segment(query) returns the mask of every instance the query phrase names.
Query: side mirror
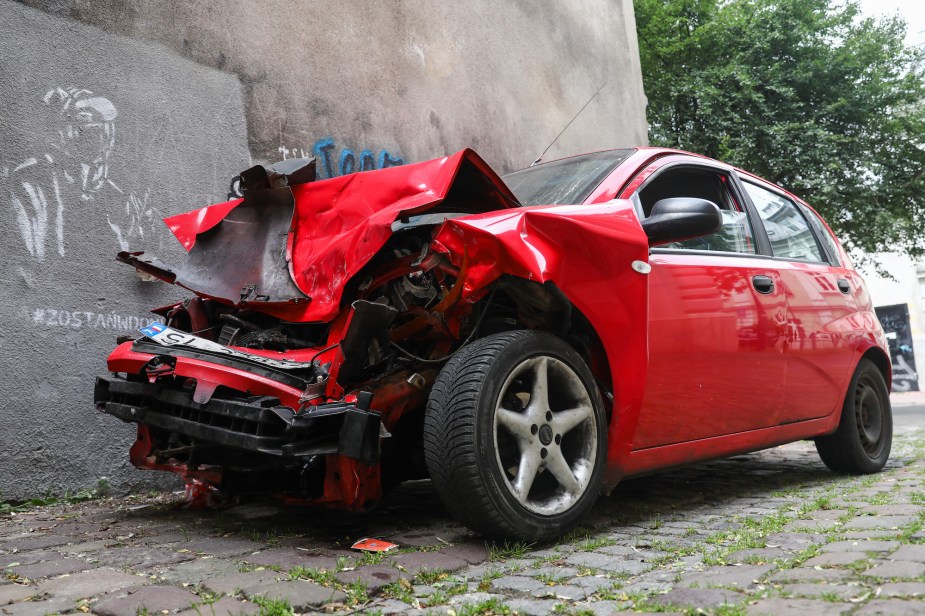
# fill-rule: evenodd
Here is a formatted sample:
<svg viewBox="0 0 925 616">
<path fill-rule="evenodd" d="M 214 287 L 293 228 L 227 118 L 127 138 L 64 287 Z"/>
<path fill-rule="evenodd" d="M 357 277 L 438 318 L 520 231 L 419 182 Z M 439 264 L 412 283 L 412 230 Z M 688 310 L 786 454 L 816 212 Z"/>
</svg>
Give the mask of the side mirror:
<svg viewBox="0 0 925 616">
<path fill-rule="evenodd" d="M 649 216 L 642 221 L 642 226 L 652 245 L 680 241 L 710 234 L 719 230 L 723 224 L 720 209 L 712 202 L 704 199 L 683 197 L 663 199 L 655 203 Z"/>
</svg>

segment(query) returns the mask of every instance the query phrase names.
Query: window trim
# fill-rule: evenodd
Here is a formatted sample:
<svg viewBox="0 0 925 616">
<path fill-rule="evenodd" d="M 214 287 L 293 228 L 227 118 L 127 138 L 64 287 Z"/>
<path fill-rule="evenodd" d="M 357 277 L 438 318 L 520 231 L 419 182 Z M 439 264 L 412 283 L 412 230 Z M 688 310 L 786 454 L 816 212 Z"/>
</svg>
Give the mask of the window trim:
<svg viewBox="0 0 925 616">
<path fill-rule="evenodd" d="M 705 170 L 725 176 L 728 181 L 728 187 L 733 197 L 742 207 L 751 228 L 755 251 L 750 253 L 669 248 L 650 247 L 650 253 L 665 254 L 691 254 L 754 258 L 771 256 L 770 243 L 763 225 L 737 174 L 734 169 L 722 164 L 711 164 L 713 161 L 689 160 L 670 160 L 651 173 L 633 192 L 628 198 L 632 202 L 635 213 L 640 222 L 646 219 L 638 194 L 665 172 L 682 168 L 690 168 L 701 171 Z"/>
<path fill-rule="evenodd" d="M 768 256 L 775 260 L 800 263 L 834 265 L 831 255 L 818 236 L 816 225 L 808 219 L 800 204 L 780 189 L 775 186 L 764 181 L 760 181 L 756 178 L 740 178 L 744 192 L 758 219 L 765 237 L 768 243 Z M 751 196 L 745 187 L 746 183 L 773 194 L 791 204 L 805 223 L 823 260 L 811 259 L 801 259 L 774 255 L 764 223 Z"/>
</svg>

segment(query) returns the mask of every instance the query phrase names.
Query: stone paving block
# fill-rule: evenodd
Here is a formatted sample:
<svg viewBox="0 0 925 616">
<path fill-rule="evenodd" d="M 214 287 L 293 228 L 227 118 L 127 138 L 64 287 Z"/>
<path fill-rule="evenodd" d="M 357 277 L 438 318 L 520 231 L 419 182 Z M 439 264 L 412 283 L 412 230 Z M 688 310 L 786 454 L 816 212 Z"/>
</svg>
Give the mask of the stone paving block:
<svg viewBox="0 0 925 616">
<path fill-rule="evenodd" d="M 863 575 L 874 577 L 887 578 L 915 578 L 925 575 L 925 563 L 905 561 L 888 561 L 877 565 L 863 572 Z"/>
<path fill-rule="evenodd" d="M 780 590 L 788 593 L 796 597 L 801 597 L 818 598 L 824 595 L 832 595 L 844 600 L 862 595 L 865 589 L 857 586 L 849 586 L 845 584 L 803 583 L 798 584 L 789 584 L 781 586 Z"/>
<path fill-rule="evenodd" d="M 568 554 L 561 551 L 557 548 L 531 551 L 529 554 L 532 558 L 563 558 Z M 569 554 L 572 550 L 568 550 Z"/>
<path fill-rule="evenodd" d="M 595 552 L 623 557 L 628 556 L 632 557 L 639 553 L 638 549 L 625 545 L 613 545 L 609 546 L 604 546 L 596 549 Z"/>
<path fill-rule="evenodd" d="M 346 595 L 342 592 L 333 588 L 329 588 L 310 582 L 302 580 L 294 580 L 272 583 L 252 593 L 245 593 L 250 597 L 260 595 L 270 599 L 282 599 L 287 601 L 294 611 L 303 612 L 313 608 L 319 608 L 326 604 L 346 600 Z"/>
<path fill-rule="evenodd" d="M 834 530 L 841 527 L 843 525 L 836 520 L 794 520 L 786 524 L 782 527 L 782 531 L 792 533 L 798 532 L 817 533 L 821 533 Z"/>
<path fill-rule="evenodd" d="M 854 616 L 921 616 L 925 610 L 925 606 L 919 601 L 895 599 L 876 599 L 864 605 L 856 612 L 854 612 Z"/>
<path fill-rule="evenodd" d="M 215 593 L 223 593 L 227 595 L 235 595 L 239 590 L 246 595 L 258 593 L 263 588 L 281 579 L 288 579 L 288 574 L 267 570 L 262 571 L 242 572 L 210 579 L 203 580 L 202 585 L 208 590 Z"/>
<path fill-rule="evenodd" d="M 334 570 L 337 565 L 337 557 L 316 555 L 294 548 L 270 548 L 243 556 L 242 559 L 248 563 L 265 566 L 278 566 L 287 571 L 295 567 L 302 567 L 308 569 L 317 569 Z"/>
<path fill-rule="evenodd" d="M 70 575 L 45 580 L 36 585 L 37 594 L 47 593 L 55 597 L 62 597 L 75 601 L 79 599 L 94 597 L 128 587 L 148 584 L 150 581 L 144 577 L 106 568 L 101 568 Z"/>
<path fill-rule="evenodd" d="M 806 599 L 773 598 L 771 599 L 762 599 L 746 607 L 746 613 L 750 616 L 805 616 L 809 614 L 816 616 L 836 616 L 849 613 L 855 606 L 851 604 L 840 604 L 823 601 Z"/>
<path fill-rule="evenodd" d="M 250 616 L 260 612 L 260 607 L 252 602 L 238 600 L 226 596 L 211 604 L 200 604 L 191 609 L 180 612 L 175 616 Z"/>
<path fill-rule="evenodd" d="M 532 592 L 546 587 L 546 584 L 535 579 L 523 576 L 517 576 L 509 575 L 496 579 L 492 581 L 492 588 L 500 590 L 512 590 L 520 592 Z"/>
<path fill-rule="evenodd" d="M 392 560 L 395 564 L 409 572 L 415 572 L 423 570 L 434 571 L 456 571 L 468 565 L 466 561 L 461 558 L 452 555 L 439 552 L 413 552 L 396 556 Z"/>
<path fill-rule="evenodd" d="M 925 596 L 925 583 L 919 582 L 899 582 L 895 583 L 886 583 L 879 587 L 881 597 L 914 597 Z"/>
<path fill-rule="evenodd" d="M 513 611 L 522 616 L 543 616 L 554 613 L 555 607 L 560 601 L 549 599 L 544 600 L 538 599 L 511 599 L 504 603 Z"/>
<path fill-rule="evenodd" d="M 725 557 L 726 563 L 744 563 L 748 560 L 760 559 L 764 563 L 770 562 L 776 559 L 791 556 L 791 553 L 779 548 L 757 548 L 755 549 L 746 549 L 737 551 L 730 554 Z"/>
<path fill-rule="evenodd" d="M 866 516 L 856 517 L 846 523 L 844 528 L 848 530 L 887 529 L 900 528 L 913 523 L 917 520 L 917 516 Z"/>
<path fill-rule="evenodd" d="M 12 539 L 5 542 L 0 546 L 0 550 L 6 551 L 17 550 L 20 552 L 50 548 L 71 543 L 75 543 L 81 541 L 81 539 L 70 535 L 44 534 L 35 534 L 25 537 Z"/>
<path fill-rule="evenodd" d="M 450 602 L 451 605 L 458 606 L 474 605 L 494 599 L 505 601 L 506 597 L 499 594 L 483 592 L 475 592 L 471 593 L 467 593 L 451 597 Z"/>
<path fill-rule="evenodd" d="M 80 543 L 58 546 L 52 548 L 59 553 L 64 554 L 82 554 L 94 552 L 101 550 L 112 544 L 112 540 L 94 540 Z"/>
<path fill-rule="evenodd" d="M 173 531 L 153 535 L 147 535 L 140 538 L 140 542 L 149 545 L 170 545 L 180 543 L 188 543 L 192 538 L 189 533 L 184 533 Z"/>
<path fill-rule="evenodd" d="M 441 549 L 441 553 L 461 559 L 470 564 L 478 564 L 488 559 L 488 551 L 483 541 L 470 541 L 468 542 L 460 543 Z"/>
<path fill-rule="evenodd" d="M 369 593 L 375 593 L 382 587 L 396 581 L 400 578 L 400 573 L 397 568 L 383 564 L 369 565 L 360 567 L 352 571 L 343 571 L 335 575 L 341 583 L 348 583 L 359 582 L 365 585 Z"/>
<path fill-rule="evenodd" d="M 172 565 L 156 574 L 160 578 L 169 582 L 183 584 L 198 584 L 204 580 L 234 574 L 240 572 L 240 564 L 231 560 L 215 558 L 199 558 L 194 560 Z"/>
<path fill-rule="evenodd" d="M 108 566 L 129 567 L 135 570 L 142 570 L 156 566 L 173 564 L 194 559 L 196 555 L 190 552 L 178 552 L 171 547 L 145 546 L 134 546 L 130 547 L 110 548 L 93 553 L 92 558 Z"/>
<path fill-rule="evenodd" d="M 17 575 L 24 578 L 32 580 L 36 580 L 49 577 L 78 572 L 93 568 L 95 566 L 79 559 L 60 556 L 56 559 L 52 560 L 47 560 L 36 563 L 11 567 L 11 570 Z"/>
<path fill-rule="evenodd" d="M 908 504 L 890 504 L 888 505 L 873 505 L 861 508 L 859 513 L 885 516 L 904 515 L 917 516 L 924 510 L 921 506 Z"/>
<path fill-rule="evenodd" d="M 673 588 L 674 584 L 670 582 L 655 580 L 640 580 L 623 586 L 622 591 L 628 594 L 636 593 L 653 594 L 661 594 L 667 592 Z"/>
<path fill-rule="evenodd" d="M 770 564 L 752 565 L 717 567 L 712 567 L 700 572 L 691 573 L 683 577 L 678 584 L 679 587 L 694 587 L 705 588 L 709 586 L 734 586 L 745 589 L 749 587 L 775 569 L 775 565 Z"/>
<path fill-rule="evenodd" d="M 766 547 L 771 548 L 778 548 L 790 551 L 799 551 L 816 544 L 823 543 L 826 539 L 826 535 L 815 533 L 801 533 L 781 532 L 769 534 L 766 538 Z"/>
<path fill-rule="evenodd" d="M 173 586 L 141 586 L 126 588 L 107 594 L 96 601 L 92 606 L 93 613 L 102 616 L 123 616 L 127 614 L 136 614 L 144 609 L 153 614 L 164 610 L 173 611 L 188 607 L 199 600 L 197 596 L 187 590 Z"/>
<path fill-rule="evenodd" d="M 377 599 L 366 606 L 369 613 L 374 613 L 378 610 L 382 615 L 388 615 L 408 612 L 411 609 L 409 605 L 396 599 Z"/>
<path fill-rule="evenodd" d="M 24 602 L 11 604 L 1 607 L 3 616 L 46 616 L 50 614 L 57 614 L 74 608 L 74 602 L 66 598 L 58 597 L 41 601 L 33 602 Z"/>
<path fill-rule="evenodd" d="M 439 531 L 425 530 L 420 531 L 400 534 L 387 534 L 384 538 L 403 547 L 425 547 L 439 545 L 443 545 L 446 540 L 445 533 Z"/>
<path fill-rule="evenodd" d="M 834 552 L 889 552 L 897 549 L 901 545 L 899 541 L 869 540 L 847 540 L 843 541 L 838 541 L 827 544 L 822 547 L 821 551 L 825 553 Z"/>
<path fill-rule="evenodd" d="M 546 565 L 541 567 L 528 569 L 521 571 L 520 574 L 529 577 L 546 577 L 556 579 L 566 579 L 577 576 L 579 572 L 578 568 L 568 567 L 561 567 L 550 565 Z"/>
<path fill-rule="evenodd" d="M 247 539 L 232 537 L 204 537 L 185 542 L 175 546 L 178 549 L 186 549 L 198 554 L 209 554 L 218 557 L 226 557 L 252 553 L 259 550 L 264 549 L 264 545 Z"/>
<path fill-rule="evenodd" d="M 774 583 L 789 582 L 830 582 L 850 579 L 852 576 L 852 571 L 845 569 L 819 569 L 812 567 L 796 567 L 798 568 L 780 570 L 771 575 L 769 581 Z"/>
<path fill-rule="evenodd" d="M 19 552 L 8 554 L 0 554 L 0 571 L 20 565 L 28 565 L 55 558 L 60 558 L 60 553 L 49 550 L 47 551 Z"/>
<path fill-rule="evenodd" d="M 878 529 L 880 530 L 856 531 L 858 530 L 840 532 L 839 535 L 842 539 L 849 540 L 881 540 L 885 541 L 896 540 L 900 535 L 899 529 Z"/>
<path fill-rule="evenodd" d="M 850 551 L 842 551 L 840 552 L 827 552 L 819 555 L 808 560 L 803 563 L 803 567 L 832 567 L 848 565 L 858 561 L 865 560 L 869 558 L 864 552 Z"/>
<path fill-rule="evenodd" d="M 542 598 L 550 598 L 574 601 L 585 599 L 589 594 L 588 589 L 578 586 L 566 585 L 558 584 L 560 585 L 546 586 L 536 590 L 531 593 L 533 597 Z"/>
<path fill-rule="evenodd" d="M 709 589 L 675 588 L 667 593 L 653 597 L 651 601 L 659 605 L 702 608 L 719 606 L 728 604 L 735 605 L 746 599 L 746 596 L 732 590 L 720 589 Z"/>
<path fill-rule="evenodd" d="M 570 585 L 577 586 L 587 589 L 592 593 L 602 589 L 612 588 L 614 580 L 602 577 L 592 576 L 581 576 L 570 579 L 567 583 Z"/>
<path fill-rule="evenodd" d="M 9 584 L 0 587 L 0 606 L 24 600 L 36 594 L 35 587 L 16 584 Z"/>
<path fill-rule="evenodd" d="M 891 560 L 909 561 L 918 562 L 925 562 L 925 545 L 904 545 L 898 549 L 887 557 Z"/>
</svg>

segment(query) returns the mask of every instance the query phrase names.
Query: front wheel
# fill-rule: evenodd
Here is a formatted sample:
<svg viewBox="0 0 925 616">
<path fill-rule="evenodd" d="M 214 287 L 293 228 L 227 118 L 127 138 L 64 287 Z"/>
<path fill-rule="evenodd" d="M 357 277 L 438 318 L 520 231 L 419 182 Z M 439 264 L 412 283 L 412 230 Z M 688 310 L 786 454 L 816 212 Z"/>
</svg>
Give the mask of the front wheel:
<svg viewBox="0 0 925 616">
<path fill-rule="evenodd" d="M 837 472 L 853 474 L 867 474 L 880 471 L 887 462 L 891 449 L 893 427 L 889 394 L 883 375 L 874 363 L 867 359 L 861 359 L 850 383 L 846 396 L 839 425 L 833 434 L 816 438 L 815 442 L 818 453 L 826 466 Z"/>
<path fill-rule="evenodd" d="M 460 350 L 443 368 L 431 392 L 424 424 L 425 460 L 436 490 L 451 513 L 470 528 L 488 536 L 519 538 L 534 541 L 557 537 L 574 527 L 596 501 L 606 457 L 607 424 L 599 391 L 585 362 L 567 343 L 550 334 L 533 331 L 515 331 L 493 335 L 474 342 Z"/>
</svg>

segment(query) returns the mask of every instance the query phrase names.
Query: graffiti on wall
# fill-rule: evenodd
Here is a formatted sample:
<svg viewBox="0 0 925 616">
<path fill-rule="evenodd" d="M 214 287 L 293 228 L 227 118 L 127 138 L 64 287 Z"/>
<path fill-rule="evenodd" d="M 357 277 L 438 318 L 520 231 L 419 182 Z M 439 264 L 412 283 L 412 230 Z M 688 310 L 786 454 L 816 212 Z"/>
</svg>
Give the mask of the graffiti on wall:
<svg viewBox="0 0 925 616">
<path fill-rule="evenodd" d="M 392 167 L 404 164 L 403 159 L 399 156 L 395 156 L 385 149 L 381 149 L 377 152 L 367 149 L 362 149 L 358 154 L 354 149 L 347 147 L 339 149 L 334 139 L 330 137 L 325 137 L 315 141 L 310 148 L 279 146 L 278 151 L 284 160 L 291 158 L 301 158 L 316 157 L 318 178 L 325 179 L 350 174 L 356 172 Z"/>
<path fill-rule="evenodd" d="M 897 392 L 914 391 L 919 391 L 919 387 L 912 341 L 908 304 L 900 304 L 874 308 L 887 338 L 892 362 L 892 390 Z"/>
<path fill-rule="evenodd" d="M 115 198 L 124 200 L 124 211 L 116 215 L 107 214 L 107 221 L 122 249 L 128 249 L 129 238 L 144 237 L 145 227 L 160 219 L 159 213 L 148 205 L 148 195 L 127 194 L 110 176 L 110 162 L 116 142 L 116 119 L 119 113 L 112 101 L 89 90 L 76 87 L 56 87 L 47 91 L 41 99 L 52 120 L 42 150 L 11 167 L 0 169 L 0 177 L 7 188 L 15 222 L 25 247 L 31 256 L 42 262 L 48 254 L 66 255 L 65 234 L 67 216 L 83 217 L 94 214 L 90 210 L 95 202 L 114 194 Z"/>
<path fill-rule="evenodd" d="M 101 329 L 134 332 L 155 322 L 163 322 L 163 319 L 156 316 L 141 316 L 117 313 L 116 311 L 102 312 L 42 307 L 32 309 L 30 313 L 32 323 L 34 327 L 77 329 Z"/>
</svg>

